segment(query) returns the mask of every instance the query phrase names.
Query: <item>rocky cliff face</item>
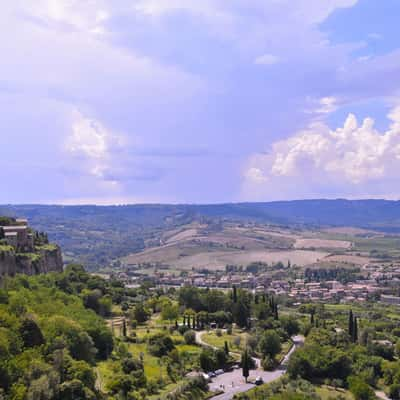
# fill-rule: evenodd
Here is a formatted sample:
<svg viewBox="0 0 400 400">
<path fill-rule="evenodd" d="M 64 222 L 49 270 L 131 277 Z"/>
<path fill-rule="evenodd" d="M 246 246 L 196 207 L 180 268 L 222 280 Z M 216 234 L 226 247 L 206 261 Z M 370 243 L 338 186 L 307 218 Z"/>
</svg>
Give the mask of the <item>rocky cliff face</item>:
<svg viewBox="0 0 400 400">
<path fill-rule="evenodd" d="M 0 246 L 0 276 L 4 275 L 8 275 L 12 276 L 19 273 L 30 275 L 33 275 L 41 273 L 54 272 L 61 272 L 63 269 L 63 262 L 60 248 L 55 245 L 48 245 L 37 248 L 34 253 L 15 253 L 15 250 L 9 246 Z"/>
</svg>

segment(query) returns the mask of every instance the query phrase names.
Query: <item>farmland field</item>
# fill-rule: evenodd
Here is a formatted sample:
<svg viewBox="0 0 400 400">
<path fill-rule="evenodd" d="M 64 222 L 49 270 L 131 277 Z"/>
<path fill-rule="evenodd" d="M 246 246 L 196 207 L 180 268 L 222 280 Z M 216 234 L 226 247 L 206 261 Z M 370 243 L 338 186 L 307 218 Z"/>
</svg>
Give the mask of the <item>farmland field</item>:
<svg viewBox="0 0 400 400">
<path fill-rule="evenodd" d="M 232 224 L 228 224 L 220 229 L 211 229 L 207 225 L 197 226 L 189 225 L 179 230 L 164 233 L 161 245 L 148 248 L 141 252 L 133 254 L 123 258 L 123 262 L 130 265 L 140 264 L 163 265 L 174 270 L 185 270 L 195 268 L 206 268 L 212 270 L 224 269 L 227 264 L 244 265 L 254 262 L 262 262 L 270 264 L 279 262 L 295 264 L 299 266 L 303 266 L 316 263 L 331 254 L 324 250 L 319 251 L 314 249 L 299 249 L 294 246 L 296 240 L 302 240 L 299 233 L 294 233 L 288 230 L 270 229 L 266 227 L 256 227 L 236 226 Z M 347 246 L 349 242 L 326 241 L 333 247 L 338 246 Z M 302 239 L 306 241 L 310 240 L 313 244 L 318 239 Z"/>
<path fill-rule="evenodd" d="M 274 264 L 281 262 L 285 265 L 289 263 L 299 267 L 318 266 L 322 267 L 349 266 L 361 266 L 369 263 L 400 260 L 400 237 L 394 235 L 390 236 L 357 228 L 305 229 L 257 224 L 240 224 L 232 222 L 222 223 L 194 223 L 183 225 L 178 228 L 163 231 L 160 240 L 149 245 L 143 251 L 131 254 L 121 259 L 123 264 L 140 266 L 138 270 L 150 274 L 152 269 L 161 267 L 175 273 L 181 271 L 196 269 L 223 270 L 228 265 L 246 266 L 255 262 Z"/>
<path fill-rule="evenodd" d="M 322 239 L 300 238 L 302 239 L 297 239 L 294 246 L 299 249 L 304 248 L 329 248 L 348 249 L 352 247 L 352 242 L 348 241 L 340 240 L 332 240 Z"/>
</svg>

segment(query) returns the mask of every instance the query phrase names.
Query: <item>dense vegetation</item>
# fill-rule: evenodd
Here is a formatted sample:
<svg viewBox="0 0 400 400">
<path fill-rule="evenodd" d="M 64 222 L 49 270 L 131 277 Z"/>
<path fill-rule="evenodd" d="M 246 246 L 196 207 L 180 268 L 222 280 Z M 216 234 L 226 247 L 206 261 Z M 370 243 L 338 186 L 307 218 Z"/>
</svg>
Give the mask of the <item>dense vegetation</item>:
<svg viewBox="0 0 400 400">
<path fill-rule="evenodd" d="M 93 311 L 85 307 L 81 297 L 90 283 L 90 278 L 79 267 L 70 267 L 64 274 L 53 274 L 31 277 L 21 276 L 5 279 L 2 284 L 3 288 L 0 293 L 0 389 L 5 399 L 71 399 L 75 398 L 94 399 L 99 397 L 95 384 L 96 378 L 93 367 L 97 361 L 108 357 L 113 349 L 113 339 L 102 318 Z"/>
<path fill-rule="evenodd" d="M 255 294 L 235 287 L 227 291 L 183 287 L 166 291 L 145 286 L 128 290 L 121 282 L 87 274 L 80 265 L 69 265 L 64 272 L 28 277 L 22 275 L 2 280 L 0 292 L 0 398 L 8 400 L 34 400 L 105 399 L 124 400 L 204 398 L 208 395 L 206 381 L 194 371 L 228 370 L 236 363 L 240 363 L 243 377 L 247 379 L 250 370 L 255 367 L 253 357 L 258 357 L 264 370 L 274 370 L 290 348 L 295 334 L 305 335 L 305 344 L 291 356 L 285 378 L 238 397 L 242 399 L 326 399 L 325 393 L 333 392 L 335 397 L 362 400 L 374 399 L 376 390 L 385 390 L 393 400 L 400 399 L 400 320 L 394 307 L 371 302 L 350 306 L 339 304 L 308 304 L 294 305 L 290 300 L 265 294 Z M 208 346 L 196 344 L 196 330 L 202 332 L 202 339 Z"/>
<path fill-rule="evenodd" d="M 87 274 L 80 265 L 69 265 L 64 272 L 33 276 L 19 275 L 13 278 L 2 278 L 0 293 L 0 399 L 15 400 L 30 400 L 127 399 L 145 399 L 157 393 L 168 382 L 149 380 L 150 374 L 145 371 L 148 356 L 163 360 L 170 382 L 178 383 L 168 397 L 177 400 L 190 393 L 202 396 L 207 390 L 205 382 L 199 377 L 184 380 L 184 375 L 193 369 L 193 361 L 188 350 L 192 350 L 194 339 L 187 327 L 177 330 L 173 319 L 178 317 L 177 305 L 169 297 L 151 293 L 147 288 L 125 289 L 122 283 L 117 281 L 106 281 L 99 277 Z M 147 329 L 149 334 L 147 340 L 141 341 L 136 332 L 136 324 L 144 324 L 154 312 L 157 316 L 161 307 L 163 316 L 170 319 L 172 330 Z M 110 379 L 102 376 L 105 367 Z M 119 318 L 122 324 L 113 323 Z M 186 349 L 182 353 L 177 350 Z"/>
</svg>

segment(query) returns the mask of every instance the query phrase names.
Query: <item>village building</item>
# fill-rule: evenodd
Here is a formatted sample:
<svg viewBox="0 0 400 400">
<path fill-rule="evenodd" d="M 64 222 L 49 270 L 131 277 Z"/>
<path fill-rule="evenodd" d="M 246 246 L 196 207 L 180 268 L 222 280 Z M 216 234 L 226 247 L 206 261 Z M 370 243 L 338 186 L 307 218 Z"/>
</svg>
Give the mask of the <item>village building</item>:
<svg viewBox="0 0 400 400">
<path fill-rule="evenodd" d="M 7 244 L 13 247 L 18 251 L 29 252 L 34 250 L 34 240 L 33 235 L 26 224 L 24 225 L 28 221 L 21 219 L 16 220 L 16 225 L 10 226 L 2 226 L 0 227 L 3 232 Z"/>
</svg>

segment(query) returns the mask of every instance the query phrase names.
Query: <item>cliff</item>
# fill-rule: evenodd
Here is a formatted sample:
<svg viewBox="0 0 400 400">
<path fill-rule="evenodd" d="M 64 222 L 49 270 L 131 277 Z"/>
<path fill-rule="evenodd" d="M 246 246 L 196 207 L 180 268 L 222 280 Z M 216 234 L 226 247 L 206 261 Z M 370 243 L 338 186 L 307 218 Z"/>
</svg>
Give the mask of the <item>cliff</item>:
<svg viewBox="0 0 400 400">
<path fill-rule="evenodd" d="M 29 253 L 16 253 L 14 248 L 11 246 L 0 246 L 0 276 L 4 275 L 8 275 L 12 276 L 16 274 L 21 273 L 29 275 L 33 275 L 41 273 L 54 272 L 61 272 L 63 269 L 63 264 L 61 252 L 59 246 L 50 244 L 44 246 L 36 247 L 35 252 Z"/>
</svg>

